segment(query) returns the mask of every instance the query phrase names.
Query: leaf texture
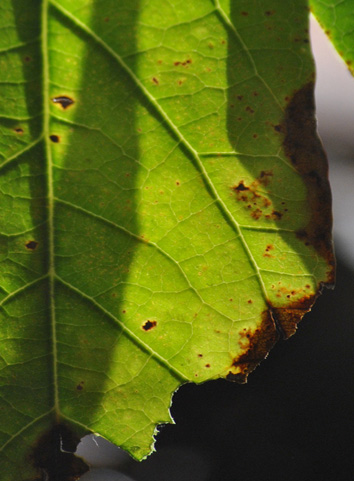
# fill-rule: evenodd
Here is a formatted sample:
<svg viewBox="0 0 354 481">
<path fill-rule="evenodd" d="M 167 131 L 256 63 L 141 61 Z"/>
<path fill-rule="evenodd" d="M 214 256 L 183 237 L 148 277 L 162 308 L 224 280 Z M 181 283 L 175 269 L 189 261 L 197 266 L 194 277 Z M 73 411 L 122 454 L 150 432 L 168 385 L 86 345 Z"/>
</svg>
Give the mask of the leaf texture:
<svg viewBox="0 0 354 481">
<path fill-rule="evenodd" d="M 2 1 L 0 112 L 1 136 L 0 218 L 1 284 L 0 352 L 1 356 L 0 453 L 2 480 L 72 479 L 87 469 L 70 455 L 57 462 L 64 467 L 56 479 L 54 459 L 83 434 L 96 432 L 127 450 L 139 460 L 150 453 L 155 425 L 171 421 L 168 409 L 172 393 L 185 381 L 201 382 L 221 377 L 243 382 L 279 338 L 292 335 L 305 312 L 310 309 L 322 286 L 333 284 L 330 196 L 326 160 L 317 137 L 313 108 L 313 63 L 308 44 L 308 7 L 305 1 L 265 0 L 261 1 L 194 0 L 190 2 L 150 0 L 72 0 Z"/>
</svg>

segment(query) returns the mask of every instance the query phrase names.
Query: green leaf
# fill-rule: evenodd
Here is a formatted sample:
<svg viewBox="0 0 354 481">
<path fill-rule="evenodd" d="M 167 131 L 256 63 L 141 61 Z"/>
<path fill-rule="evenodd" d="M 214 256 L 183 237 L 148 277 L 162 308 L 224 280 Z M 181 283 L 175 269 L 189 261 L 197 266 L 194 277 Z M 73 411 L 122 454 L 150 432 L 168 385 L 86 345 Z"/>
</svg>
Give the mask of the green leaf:
<svg viewBox="0 0 354 481">
<path fill-rule="evenodd" d="M 311 9 L 315 16 L 341 57 L 343 58 L 352 74 L 354 74 L 354 4 L 353 0 L 345 0 L 340 2 L 332 0 L 310 0 Z"/>
<path fill-rule="evenodd" d="M 48 479 L 68 480 L 87 468 L 67 452 L 84 433 L 95 432 L 128 450 L 138 460 L 150 453 L 155 425 L 171 421 L 168 409 L 173 391 L 185 381 L 201 382 L 222 377 L 243 382 L 282 334 L 288 338 L 323 287 L 333 283 L 330 198 L 326 160 L 316 135 L 313 107 L 313 63 L 308 44 L 308 9 L 305 1 L 266 0 L 261 2 L 204 0 L 162 2 L 158 0 L 57 0 L 53 1 L 3 0 L 2 7 L 0 123 L 1 127 L 0 227 L 1 237 L 1 348 L 0 454 L 2 481 Z"/>
</svg>

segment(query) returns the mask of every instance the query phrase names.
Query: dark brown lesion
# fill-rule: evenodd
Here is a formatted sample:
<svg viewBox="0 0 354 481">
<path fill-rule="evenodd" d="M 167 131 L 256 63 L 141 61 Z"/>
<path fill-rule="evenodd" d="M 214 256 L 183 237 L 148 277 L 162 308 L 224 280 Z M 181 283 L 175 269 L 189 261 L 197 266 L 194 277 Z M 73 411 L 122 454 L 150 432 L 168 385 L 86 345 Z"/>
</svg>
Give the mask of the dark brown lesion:
<svg viewBox="0 0 354 481">
<path fill-rule="evenodd" d="M 29 461 L 35 469 L 37 473 L 37 477 L 34 481 L 77 481 L 89 468 L 82 459 L 74 455 L 80 439 L 68 426 L 63 423 L 56 423 L 51 429 L 47 431 L 38 439 L 29 456 Z"/>
<path fill-rule="evenodd" d="M 142 325 L 142 329 L 145 331 L 149 331 L 154 328 L 157 324 L 158 323 L 154 320 L 148 320 Z"/>
<path fill-rule="evenodd" d="M 296 232 L 297 237 L 303 241 L 306 245 L 314 247 L 320 256 L 326 260 L 329 266 L 328 278 L 325 283 L 329 286 L 333 285 L 335 274 L 335 264 L 332 237 L 332 212 L 331 208 L 332 202 L 331 193 L 328 178 L 328 162 L 321 143 L 317 135 L 315 115 L 314 94 L 314 84 L 312 80 L 302 88 L 294 92 L 293 96 L 289 99 L 282 124 L 280 126 L 280 131 L 284 134 L 283 145 L 284 152 L 303 179 L 307 190 L 307 201 L 310 211 L 310 217 L 306 226 Z"/>
<path fill-rule="evenodd" d="M 37 249 L 39 243 L 38 242 L 34 240 L 29 240 L 31 241 L 26 242 L 25 246 L 28 250 L 32 251 L 36 250 L 36 247 Z"/>
<path fill-rule="evenodd" d="M 60 95 L 62 96 L 59 96 L 52 98 L 52 102 L 61 106 L 62 109 L 65 110 L 75 103 L 75 102 L 71 97 L 64 95 Z"/>
<path fill-rule="evenodd" d="M 241 383 L 245 383 L 248 376 L 267 355 L 279 338 L 279 334 L 269 308 L 262 313 L 262 321 L 260 326 L 253 332 L 251 330 L 241 331 L 240 338 L 240 347 L 244 346 L 245 338 L 246 340 L 247 346 L 241 355 L 234 359 L 228 371 L 226 378 L 231 381 L 235 381 Z"/>
</svg>

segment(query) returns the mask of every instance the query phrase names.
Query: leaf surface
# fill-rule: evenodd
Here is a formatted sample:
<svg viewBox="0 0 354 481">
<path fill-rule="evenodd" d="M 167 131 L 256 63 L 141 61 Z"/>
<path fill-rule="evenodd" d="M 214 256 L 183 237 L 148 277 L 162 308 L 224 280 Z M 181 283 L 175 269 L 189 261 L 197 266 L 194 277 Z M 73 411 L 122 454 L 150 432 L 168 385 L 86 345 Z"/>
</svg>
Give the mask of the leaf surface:
<svg viewBox="0 0 354 481">
<path fill-rule="evenodd" d="M 310 0 L 311 9 L 320 24 L 339 54 L 346 63 L 351 73 L 354 74 L 354 2 L 351 0 L 346 0 L 339 2 L 332 0 L 326 0 L 325 2 L 318 0 Z"/>
<path fill-rule="evenodd" d="M 173 391 L 185 381 L 201 382 L 221 377 L 243 382 L 281 335 L 290 336 L 323 287 L 333 283 L 330 198 L 326 160 L 317 137 L 313 111 L 313 64 L 308 45 L 308 11 L 306 1 L 267 0 L 261 3 L 195 0 L 188 2 L 89 0 L 30 1 L 6 0 L 2 4 L 0 112 L 1 130 L 1 317 L 0 321 L 1 349 L 0 455 L 2 480 L 73 479 L 87 468 L 68 453 L 77 438 L 88 432 L 99 433 L 140 459 L 150 453 L 155 425 L 171 421 L 168 409 Z"/>
</svg>

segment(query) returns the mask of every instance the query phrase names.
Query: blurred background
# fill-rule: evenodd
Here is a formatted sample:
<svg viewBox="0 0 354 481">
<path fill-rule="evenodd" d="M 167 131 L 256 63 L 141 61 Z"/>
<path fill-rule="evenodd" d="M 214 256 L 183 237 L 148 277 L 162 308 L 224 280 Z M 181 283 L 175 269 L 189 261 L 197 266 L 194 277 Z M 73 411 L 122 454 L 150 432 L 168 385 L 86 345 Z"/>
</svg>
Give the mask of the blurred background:
<svg viewBox="0 0 354 481">
<path fill-rule="evenodd" d="M 354 475 L 354 236 L 354 81 L 313 17 L 311 23 L 312 46 L 317 67 L 316 100 L 319 132 L 330 161 L 330 175 L 334 204 L 334 231 L 338 264 L 336 289 L 319 298 L 313 310 L 300 324 L 297 335 L 285 342 L 278 343 L 266 361 L 262 363 L 250 377 L 247 385 L 239 385 L 220 380 L 199 385 L 185 385 L 174 394 L 171 412 L 176 424 L 160 427 L 156 445 L 157 452 L 141 463 L 135 462 L 125 453 L 101 438 L 88 436 L 79 444 L 78 451 L 92 466 L 92 470 L 81 478 L 82 481 L 251 481 L 314 481 L 323 480 L 349 481 Z"/>
</svg>

